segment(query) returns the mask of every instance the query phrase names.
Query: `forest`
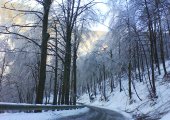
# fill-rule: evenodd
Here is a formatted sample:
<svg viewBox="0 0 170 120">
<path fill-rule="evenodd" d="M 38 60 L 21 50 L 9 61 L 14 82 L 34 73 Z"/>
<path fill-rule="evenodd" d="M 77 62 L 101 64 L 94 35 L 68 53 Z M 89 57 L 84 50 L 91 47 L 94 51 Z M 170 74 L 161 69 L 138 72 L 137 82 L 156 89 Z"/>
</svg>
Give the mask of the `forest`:
<svg viewBox="0 0 170 120">
<path fill-rule="evenodd" d="M 139 93 L 137 84 L 141 84 L 146 87 L 147 92 L 145 93 L 151 101 L 155 101 L 161 97 L 158 91 L 159 86 L 156 82 L 160 81 L 158 76 L 162 76 L 161 82 L 166 82 L 163 84 L 168 84 L 170 79 L 170 66 L 168 63 L 170 56 L 170 0 L 27 0 L 1 0 L 0 17 L 0 102 L 24 103 L 37 104 L 47 104 L 60 105 L 64 104 L 69 105 L 75 105 L 77 100 L 84 94 L 88 94 L 88 99 L 92 102 L 99 95 L 101 101 L 115 101 L 109 99 L 109 95 L 115 91 L 120 93 L 125 92 L 128 99 L 128 104 L 134 104 L 134 95 L 136 95 L 139 101 L 144 100 Z M 104 26 L 103 30 L 93 30 L 92 28 L 100 24 Z M 103 9 L 107 6 L 107 10 Z M 105 23 L 107 19 L 109 22 Z"/>
</svg>

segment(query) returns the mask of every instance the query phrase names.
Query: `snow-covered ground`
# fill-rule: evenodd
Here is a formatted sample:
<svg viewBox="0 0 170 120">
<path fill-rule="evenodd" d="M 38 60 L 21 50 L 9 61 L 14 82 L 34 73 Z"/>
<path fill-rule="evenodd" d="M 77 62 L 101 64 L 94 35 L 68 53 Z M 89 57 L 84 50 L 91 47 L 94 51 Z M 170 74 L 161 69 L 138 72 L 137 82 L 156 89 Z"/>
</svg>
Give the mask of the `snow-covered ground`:
<svg viewBox="0 0 170 120">
<path fill-rule="evenodd" d="M 76 115 L 83 113 L 85 113 L 89 111 L 89 108 L 86 108 L 85 106 L 85 108 L 73 110 L 69 110 L 55 111 L 51 111 L 39 113 L 22 113 L 24 112 L 20 113 L 1 113 L 0 116 L 0 120 L 58 120 L 63 117 L 69 116 Z"/>
<path fill-rule="evenodd" d="M 163 118 L 160 119 L 163 120 L 170 120 L 170 113 L 166 114 Z"/>
<path fill-rule="evenodd" d="M 148 81 L 147 77 L 143 82 L 134 82 L 137 93 L 142 100 L 142 101 L 138 98 L 135 92 L 133 87 L 132 86 L 133 97 L 132 101 L 129 101 L 128 94 L 128 89 L 127 82 L 128 82 L 127 78 L 122 79 L 123 92 L 119 92 L 119 87 L 116 87 L 112 93 L 111 94 L 109 89 L 107 89 L 107 93 L 108 101 L 101 101 L 101 96 L 99 93 L 96 97 L 93 102 L 90 102 L 88 94 L 85 94 L 79 98 L 78 102 L 84 103 L 90 105 L 98 107 L 100 107 L 117 111 L 125 116 L 129 118 L 133 118 L 135 114 L 135 116 L 142 116 L 140 115 L 146 116 L 150 116 L 154 120 L 158 118 L 158 119 L 165 120 L 170 120 L 170 78 L 165 79 L 164 80 L 163 75 L 158 75 L 157 73 L 156 78 L 156 86 L 158 98 L 154 100 L 151 100 L 146 82 L 147 81 L 148 83 Z M 88 112 L 89 108 L 81 108 L 83 109 L 73 110 L 55 111 L 51 111 L 40 113 L 1 113 L 0 116 L 0 120 L 50 120 L 59 119 L 63 117 L 75 115 Z M 166 61 L 167 70 L 170 74 L 170 61 Z M 161 72 L 163 73 L 162 66 L 161 68 Z"/>
<path fill-rule="evenodd" d="M 156 75 L 156 86 L 158 98 L 154 100 L 151 100 L 150 96 L 149 98 L 149 93 L 148 88 L 146 84 L 146 80 L 148 83 L 148 79 L 147 78 L 142 82 L 134 82 L 136 90 L 139 96 L 142 100 L 142 101 L 139 99 L 135 93 L 134 89 L 132 86 L 133 98 L 131 102 L 130 103 L 128 96 L 128 86 L 127 82 L 128 82 L 127 78 L 124 78 L 124 80 L 122 80 L 123 87 L 123 91 L 121 92 L 119 92 L 119 87 L 115 88 L 113 93 L 110 93 L 110 90 L 107 90 L 107 93 L 108 101 L 101 101 L 101 96 L 99 93 L 96 97 L 93 102 L 90 102 L 88 94 L 85 94 L 79 98 L 79 102 L 94 106 L 101 107 L 113 110 L 119 111 L 123 111 L 128 113 L 132 116 L 145 116 L 149 116 L 154 119 L 159 118 L 157 119 L 166 120 L 170 120 L 170 113 L 168 114 L 166 113 L 170 112 L 170 79 L 169 77 L 169 81 L 164 79 L 163 80 L 163 75 Z M 166 62 L 167 70 L 169 73 L 170 71 L 170 61 L 168 61 Z M 162 65 L 161 68 L 161 72 L 163 73 L 163 70 Z"/>
</svg>

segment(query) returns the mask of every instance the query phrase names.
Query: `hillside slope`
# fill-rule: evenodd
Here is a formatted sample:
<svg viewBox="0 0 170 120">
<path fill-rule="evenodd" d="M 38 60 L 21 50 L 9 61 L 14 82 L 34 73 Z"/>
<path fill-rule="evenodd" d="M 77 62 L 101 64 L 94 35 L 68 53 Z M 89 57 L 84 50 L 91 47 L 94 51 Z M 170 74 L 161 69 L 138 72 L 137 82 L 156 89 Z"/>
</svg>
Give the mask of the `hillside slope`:
<svg viewBox="0 0 170 120">
<path fill-rule="evenodd" d="M 85 94 L 79 98 L 78 102 L 79 102 L 109 109 L 113 110 L 122 111 L 123 111 L 130 114 L 132 118 L 134 118 L 138 120 L 154 120 L 163 118 L 161 119 L 164 120 L 170 120 L 170 76 L 167 76 L 166 79 L 163 75 L 163 70 L 161 65 L 161 71 L 162 75 L 156 75 L 156 84 L 157 94 L 158 98 L 154 99 L 154 100 L 149 97 L 149 91 L 146 83 L 147 79 L 147 78 L 142 82 L 134 82 L 136 90 L 136 92 L 133 87 L 133 98 L 130 102 L 129 100 L 128 93 L 128 89 L 127 82 L 128 82 L 127 78 L 124 78 L 123 83 L 123 89 L 125 89 L 121 92 L 119 92 L 119 87 L 115 88 L 113 92 L 111 93 L 107 88 L 107 94 L 108 100 L 106 101 L 101 101 L 101 95 L 98 93 L 96 97 L 94 98 L 93 102 L 90 102 L 88 95 L 89 94 Z M 170 61 L 167 61 L 166 64 L 168 72 L 170 72 Z M 136 93 L 139 95 L 140 99 L 137 97 Z"/>
</svg>

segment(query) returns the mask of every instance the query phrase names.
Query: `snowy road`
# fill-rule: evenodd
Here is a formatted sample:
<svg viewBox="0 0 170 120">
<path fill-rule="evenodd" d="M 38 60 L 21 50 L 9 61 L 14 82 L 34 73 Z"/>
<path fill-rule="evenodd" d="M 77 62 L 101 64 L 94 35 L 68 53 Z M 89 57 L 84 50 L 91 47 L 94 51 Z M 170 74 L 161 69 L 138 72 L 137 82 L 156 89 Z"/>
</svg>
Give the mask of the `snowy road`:
<svg viewBox="0 0 170 120">
<path fill-rule="evenodd" d="M 73 116 L 66 117 L 62 118 L 59 119 L 61 120 L 129 120 L 126 118 L 121 114 L 115 111 L 108 110 L 103 108 L 91 107 L 89 107 L 90 109 L 88 112 L 81 114 Z M 57 118 L 56 120 L 58 120 Z"/>
</svg>

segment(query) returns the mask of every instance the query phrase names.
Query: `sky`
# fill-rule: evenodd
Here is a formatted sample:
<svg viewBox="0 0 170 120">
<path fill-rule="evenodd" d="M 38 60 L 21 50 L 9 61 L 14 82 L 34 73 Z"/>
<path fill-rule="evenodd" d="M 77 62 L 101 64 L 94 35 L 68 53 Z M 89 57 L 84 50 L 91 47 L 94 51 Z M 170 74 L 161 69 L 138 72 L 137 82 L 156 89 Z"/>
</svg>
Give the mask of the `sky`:
<svg viewBox="0 0 170 120">
<path fill-rule="evenodd" d="M 108 31 L 108 27 L 106 26 L 109 26 L 109 18 L 108 17 L 103 19 L 105 19 L 105 21 L 103 22 L 98 22 L 95 24 L 91 26 L 91 30 L 96 31 Z M 107 10 L 109 10 L 107 5 L 106 4 L 102 4 L 104 3 L 107 3 L 107 0 L 95 0 L 95 2 L 103 2 L 103 3 L 98 3 L 95 5 L 97 9 L 102 13 L 100 14 L 104 14 L 103 15 L 109 11 Z M 9 1 L 17 2 L 15 1 L 19 2 L 22 2 L 23 0 L 9 0 Z M 32 1 L 32 5 L 34 6 L 35 4 L 34 0 L 30 0 Z M 2 0 L 3 1 L 7 2 L 8 0 Z"/>
<path fill-rule="evenodd" d="M 97 25 L 92 26 L 92 28 L 91 29 L 95 31 L 108 31 L 108 27 L 106 26 L 109 26 L 109 17 L 106 17 L 105 15 L 104 19 L 104 21 L 102 22 L 98 22 Z M 109 11 L 109 9 L 107 5 L 108 4 L 103 4 L 108 2 L 106 1 L 108 0 L 96 0 L 96 2 L 103 2 L 103 3 L 99 3 L 96 5 L 97 9 L 99 9 L 102 14 L 104 15 Z"/>
<path fill-rule="evenodd" d="M 85 54 L 86 52 L 87 54 L 87 50 L 89 52 L 92 48 L 92 44 L 93 44 L 104 35 L 106 34 L 107 31 L 108 33 L 108 27 L 106 26 L 109 26 L 109 17 L 105 18 L 104 16 L 104 20 L 106 21 L 95 22 L 97 23 L 90 26 L 92 27 L 90 29 L 93 31 L 97 31 L 94 33 L 96 34 L 92 36 L 92 34 L 89 39 L 91 40 L 85 43 L 87 45 L 81 45 L 83 46 L 81 52 L 81 54 L 83 50 Z M 96 4 L 96 7 L 101 13 L 103 15 L 109 11 L 107 10 L 109 10 L 107 5 L 105 4 L 104 3 L 106 3 L 106 0 L 95 0 L 95 2 L 104 2 L 102 3 L 100 3 Z M 11 19 L 14 13 L 11 13 L 11 11 L 7 11 L 5 12 L 4 10 L 0 9 L 0 21 L 1 23 L 3 20 L 3 24 L 4 22 L 4 20 L 7 21 L 4 19 L 1 19 L 2 15 L 4 17 L 2 18 L 7 18 L 10 17 Z M 11 0 L 14 1 L 20 2 L 23 0 Z M 18 19 L 17 20 L 20 24 L 21 20 Z M 33 7 L 35 4 L 36 3 L 32 2 Z M 5 1 L 6 3 L 6 0 L 2 0 Z M 32 1 L 34 1 L 35 0 L 30 0 Z M 29 0 L 25 0 L 27 1 Z M 9 13 L 6 13 L 7 12 Z"/>
<path fill-rule="evenodd" d="M 104 21 L 96 22 L 96 24 L 91 25 L 91 28 L 89 28 L 93 31 L 97 31 L 94 34 L 96 35 L 90 35 L 90 38 L 86 38 L 86 39 L 90 39 L 90 41 L 88 41 L 82 44 L 80 51 L 81 55 L 82 53 L 86 54 L 92 50 L 93 48 L 92 46 L 94 45 L 96 41 L 106 34 L 107 31 L 108 33 L 108 27 L 105 26 L 109 26 L 109 17 L 105 18 L 104 16 Z M 103 15 L 109 11 L 107 10 L 109 10 L 107 5 L 105 4 L 103 4 L 108 2 L 105 0 L 95 0 L 95 2 L 101 2 L 99 3 L 98 3 L 95 5 L 97 9 L 98 10 L 100 11 L 102 15 Z M 14 14 L 10 12 L 12 11 L 5 11 L 9 13 L 8 14 L 4 14 L 3 14 L 5 12 L 3 11 L 1 12 L 0 10 L 0 14 L 3 15 L 1 14 L 5 15 L 3 16 L 3 18 L 7 18 L 7 16 L 6 15 L 8 15 L 9 18 L 11 15 L 11 19 L 13 15 L 10 14 Z M 35 0 L 30 0 L 31 2 L 33 7 L 34 6 L 37 4 L 34 2 L 31 1 L 34 1 Z M 21 3 L 22 0 L 13 0 L 11 1 L 16 1 Z M 17 20 L 18 22 L 21 20 Z M 6 3 L 6 0 L 2 0 L 5 1 Z M 27 1 L 29 0 L 27 0 L 25 0 Z M 103 3 L 101 3 L 102 1 Z M 1 20 L 0 22 L 2 22 Z M 4 21 L 3 22 L 4 24 Z"/>
<path fill-rule="evenodd" d="M 108 28 L 110 19 L 109 17 L 104 17 L 104 21 L 103 22 L 101 21 L 102 22 L 97 22 L 96 25 L 92 25 L 91 27 L 91 31 L 92 30 L 96 32 L 92 33 L 94 35 L 90 35 L 90 36 L 87 41 L 81 44 L 79 48 L 79 51 L 82 56 L 86 55 L 92 51 L 94 47 L 96 42 L 101 39 L 106 35 L 109 30 Z M 100 9 L 98 10 L 102 13 L 101 14 L 105 15 L 109 10 L 108 6 L 106 4 L 102 4 L 105 3 L 106 3 L 107 0 L 96 0 L 96 2 L 103 2 L 103 3 L 99 3 L 96 5 L 97 9 Z"/>
</svg>

